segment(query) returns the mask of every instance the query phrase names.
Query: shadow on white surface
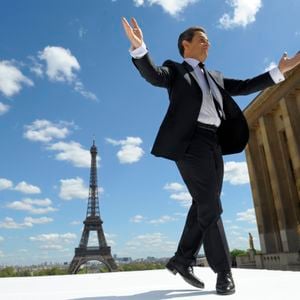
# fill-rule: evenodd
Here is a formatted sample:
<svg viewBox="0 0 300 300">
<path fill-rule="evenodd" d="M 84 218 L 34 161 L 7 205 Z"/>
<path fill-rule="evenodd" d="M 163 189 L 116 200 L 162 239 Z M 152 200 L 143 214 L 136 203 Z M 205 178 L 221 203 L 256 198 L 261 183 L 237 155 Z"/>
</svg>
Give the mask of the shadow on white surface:
<svg viewBox="0 0 300 300">
<path fill-rule="evenodd" d="M 216 290 L 210 291 L 205 291 L 185 290 L 159 290 L 155 291 L 151 291 L 143 293 L 133 294 L 135 295 L 119 296 L 105 296 L 93 297 L 75 298 L 71 298 L 67 300 L 114 300 L 118 299 L 123 300 L 142 300 L 140 299 L 147 300 L 169 299 L 173 299 L 185 297 L 195 297 L 206 296 L 212 294 L 216 294 Z"/>
</svg>

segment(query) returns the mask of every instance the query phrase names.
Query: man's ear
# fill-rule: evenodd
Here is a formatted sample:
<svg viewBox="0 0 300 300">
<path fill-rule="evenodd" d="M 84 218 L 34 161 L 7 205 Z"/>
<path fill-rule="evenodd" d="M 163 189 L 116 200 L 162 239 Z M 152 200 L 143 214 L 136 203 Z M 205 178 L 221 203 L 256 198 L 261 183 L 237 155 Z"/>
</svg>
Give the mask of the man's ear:
<svg viewBox="0 0 300 300">
<path fill-rule="evenodd" d="M 183 45 L 184 50 L 188 49 L 190 44 L 187 40 L 183 40 L 182 43 L 182 47 Z"/>
</svg>

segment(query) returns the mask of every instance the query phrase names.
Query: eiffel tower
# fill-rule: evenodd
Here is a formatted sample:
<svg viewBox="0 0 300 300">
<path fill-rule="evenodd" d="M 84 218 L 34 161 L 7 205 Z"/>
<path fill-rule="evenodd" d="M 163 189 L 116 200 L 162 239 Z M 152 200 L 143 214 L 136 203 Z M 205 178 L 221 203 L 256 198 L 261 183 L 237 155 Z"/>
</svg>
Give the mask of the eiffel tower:
<svg viewBox="0 0 300 300">
<path fill-rule="evenodd" d="M 90 177 L 89 194 L 87 212 L 85 221 L 83 222 L 84 226 L 80 243 L 78 248 L 75 248 L 75 254 L 73 259 L 69 267 L 69 274 L 76 274 L 81 266 L 82 265 L 89 261 L 95 260 L 99 261 L 105 265 L 111 271 L 117 271 L 117 266 L 111 254 L 111 248 L 107 244 L 102 226 L 103 222 L 100 217 L 98 194 L 97 177 L 97 166 L 96 162 L 97 152 L 97 148 L 95 145 L 95 141 L 93 141 L 93 144 L 90 150 L 91 156 L 91 164 Z M 98 239 L 98 246 L 94 247 L 88 247 L 89 235 L 91 231 L 96 231 Z"/>
</svg>

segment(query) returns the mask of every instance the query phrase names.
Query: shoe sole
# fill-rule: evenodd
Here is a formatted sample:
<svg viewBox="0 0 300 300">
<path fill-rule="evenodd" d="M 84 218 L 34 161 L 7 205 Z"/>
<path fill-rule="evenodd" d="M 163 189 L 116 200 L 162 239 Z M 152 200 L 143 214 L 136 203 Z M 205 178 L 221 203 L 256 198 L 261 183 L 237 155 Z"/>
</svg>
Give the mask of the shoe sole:
<svg viewBox="0 0 300 300">
<path fill-rule="evenodd" d="M 176 275 L 178 272 L 175 268 L 167 267 L 166 265 L 166 269 L 174 275 Z"/>
<path fill-rule="evenodd" d="M 217 294 L 220 295 L 230 295 L 235 293 L 235 289 L 232 290 L 227 292 L 218 291 L 217 289 Z"/>
</svg>

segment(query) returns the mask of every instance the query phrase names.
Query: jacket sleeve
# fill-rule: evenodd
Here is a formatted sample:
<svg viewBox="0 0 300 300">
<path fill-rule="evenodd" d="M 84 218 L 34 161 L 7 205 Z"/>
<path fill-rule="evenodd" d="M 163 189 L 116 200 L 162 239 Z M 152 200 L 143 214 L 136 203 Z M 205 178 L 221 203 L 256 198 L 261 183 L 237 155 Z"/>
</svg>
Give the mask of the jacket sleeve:
<svg viewBox="0 0 300 300">
<path fill-rule="evenodd" d="M 260 91 L 269 87 L 275 84 L 269 72 L 267 72 L 252 78 L 244 80 L 240 80 L 234 79 L 224 78 L 224 87 L 225 89 L 231 96 L 246 95 Z"/>
<path fill-rule="evenodd" d="M 135 66 L 138 70 L 143 78 L 150 83 L 155 86 L 163 87 L 167 88 L 171 86 L 171 84 L 173 77 L 172 65 L 171 61 L 167 61 L 162 65 L 164 66 L 156 66 L 152 60 L 151 59 L 148 53 L 147 54 L 140 58 L 136 59 L 137 58 L 132 58 L 132 60 Z"/>
</svg>

